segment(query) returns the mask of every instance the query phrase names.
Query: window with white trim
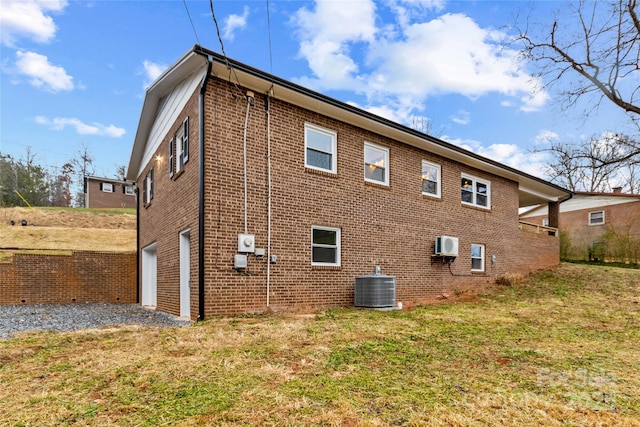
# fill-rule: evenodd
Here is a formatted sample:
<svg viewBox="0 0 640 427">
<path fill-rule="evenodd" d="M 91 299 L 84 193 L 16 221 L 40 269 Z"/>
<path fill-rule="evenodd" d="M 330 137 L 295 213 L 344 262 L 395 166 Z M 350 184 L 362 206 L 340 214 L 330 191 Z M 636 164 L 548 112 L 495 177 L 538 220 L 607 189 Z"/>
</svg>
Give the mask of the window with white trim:
<svg viewBox="0 0 640 427">
<path fill-rule="evenodd" d="M 169 147 L 170 151 L 169 156 L 169 177 L 172 177 L 183 169 L 189 158 L 189 117 L 187 117 L 171 139 L 169 143 Z"/>
<path fill-rule="evenodd" d="M 189 152 L 188 120 L 188 116 L 184 121 L 182 125 L 178 130 L 175 137 L 176 149 L 176 173 L 183 169 L 184 165 L 188 162 Z"/>
<path fill-rule="evenodd" d="M 169 143 L 170 150 L 169 157 L 169 176 L 171 179 L 174 175 L 175 169 L 175 141 L 172 137 Z"/>
<path fill-rule="evenodd" d="M 481 244 L 471 244 L 471 271 L 482 272 L 485 270 L 485 246 Z"/>
<path fill-rule="evenodd" d="M 441 165 L 433 163 L 423 160 L 422 163 L 422 194 L 438 197 L 438 199 L 441 195 Z"/>
<path fill-rule="evenodd" d="M 599 211 L 589 212 L 589 225 L 601 225 L 605 223 L 605 220 L 604 211 Z"/>
<path fill-rule="evenodd" d="M 462 174 L 461 181 L 461 197 L 462 203 L 477 206 L 482 208 L 489 209 L 491 205 L 490 197 L 491 195 L 491 185 L 489 181 L 483 180 L 470 175 Z"/>
<path fill-rule="evenodd" d="M 154 180 L 153 176 L 154 174 L 154 170 L 152 167 L 148 172 L 143 181 L 143 201 L 144 205 L 149 204 L 153 200 L 154 194 Z"/>
<path fill-rule="evenodd" d="M 135 189 L 133 185 L 124 185 L 123 188 L 123 193 L 126 195 L 135 195 Z"/>
<path fill-rule="evenodd" d="M 114 187 L 112 183 L 100 183 L 101 191 L 111 193 L 115 192 L 114 191 Z"/>
<path fill-rule="evenodd" d="M 308 168 L 333 173 L 337 173 L 337 133 L 333 131 L 305 122 L 305 166 Z"/>
<path fill-rule="evenodd" d="M 543 218 L 542 221 L 542 225 L 546 227 L 550 226 L 549 225 L 549 219 L 547 218 Z"/>
<path fill-rule="evenodd" d="M 312 240 L 311 244 L 312 254 L 312 265 L 323 266 L 340 266 L 340 249 L 341 243 L 340 228 L 317 226 L 312 226 L 311 234 Z"/>
<path fill-rule="evenodd" d="M 365 141 L 364 146 L 364 175 L 365 181 L 386 185 L 389 185 L 389 149 L 385 147 L 379 146 Z"/>
</svg>

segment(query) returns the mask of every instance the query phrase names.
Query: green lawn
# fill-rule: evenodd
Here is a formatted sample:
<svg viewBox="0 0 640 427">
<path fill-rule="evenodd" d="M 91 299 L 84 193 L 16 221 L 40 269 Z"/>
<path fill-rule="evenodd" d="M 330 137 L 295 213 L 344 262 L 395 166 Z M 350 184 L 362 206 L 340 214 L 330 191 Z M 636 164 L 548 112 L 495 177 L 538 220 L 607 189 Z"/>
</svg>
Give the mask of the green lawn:
<svg viewBox="0 0 640 427">
<path fill-rule="evenodd" d="M 31 333 L 0 342 L 0 424 L 21 426 L 63 425 L 300 426 L 640 426 L 640 274 L 637 270 L 564 264 L 553 271 L 537 274 L 520 283 L 490 289 L 476 302 L 432 305 L 401 311 L 330 310 L 307 316 L 262 316 L 213 319 L 185 328 L 160 330 L 125 328 L 64 333 Z"/>
</svg>

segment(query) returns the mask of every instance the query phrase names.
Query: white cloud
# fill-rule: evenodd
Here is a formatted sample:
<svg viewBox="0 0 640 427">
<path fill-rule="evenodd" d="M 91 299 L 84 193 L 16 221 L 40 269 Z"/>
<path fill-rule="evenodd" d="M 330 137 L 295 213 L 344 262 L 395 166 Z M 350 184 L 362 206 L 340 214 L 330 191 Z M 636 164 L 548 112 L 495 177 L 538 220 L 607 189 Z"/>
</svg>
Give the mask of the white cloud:
<svg viewBox="0 0 640 427">
<path fill-rule="evenodd" d="M 6 0 L 0 1 L 0 42 L 6 46 L 13 47 L 19 38 L 24 37 L 38 43 L 48 43 L 55 37 L 56 29 L 56 25 L 51 17 L 46 14 L 50 12 L 57 13 L 61 13 L 68 4 L 66 0 L 40 0 L 28 1 L 20 0 L 16 1 Z"/>
<path fill-rule="evenodd" d="M 146 88 L 152 84 L 168 67 L 167 65 L 161 63 L 157 63 L 147 60 L 143 60 L 143 73 L 145 77 L 144 87 Z"/>
<path fill-rule="evenodd" d="M 534 176 L 545 179 L 543 176 L 548 155 L 547 153 L 534 153 L 525 151 L 515 144 L 493 144 L 485 147 L 482 142 L 476 140 L 464 139 L 450 139 L 446 136 L 441 138 L 450 143 L 480 155 Z"/>
<path fill-rule="evenodd" d="M 470 114 L 468 111 L 464 110 L 458 110 L 455 115 L 451 117 L 451 120 L 456 123 L 462 125 L 466 125 L 470 123 Z"/>
<path fill-rule="evenodd" d="M 68 118 L 58 117 L 51 119 L 41 116 L 35 117 L 35 123 L 48 126 L 53 130 L 60 131 L 69 126 L 75 128 L 76 132 L 81 135 L 90 135 L 111 137 L 116 138 L 120 138 L 126 133 L 125 129 L 117 127 L 113 125 L 105 125 L 98 123 L 85 124 L 80 120 L 76 118 Z"/>
<path fill-rule="evenodd" d="M 223 36 L 225 39 L 232 40 L 234 39 L 234 32 L 239 29 L 244 29 L 247 24 L 247 19 L 249 15 L 249 6 L 244 6 L 242 15 L 232 14 L 225 19 L 225 23 L 223 29 Z"/>
<path fill-rule="evenodd" d="M 353 74 L 358 71 L 358 64 L 350 57 L 352 44 L 363 42 L 370 43 L 374 42 L 377 29 L 375 25 L 376 13 L 376 6 L 372 0 L 352 2 L 324 1 L 316 2 L 314 11 L 302 7 L 293 18 L 293 22 L 298 28 L 301 41 L 299 54 L 306 59 L 316 78 L 307 81 L 302 83 L 316 88 L 357 90 L 365 86 L 367 82 L 355 78 Z"/>
<path fill-rule="evenodd" d="M 67 91 L 74 89 L 73 78 L 67 74 L 64 68 L 50 64 L 47 57 L 33 52 L 29 52 L 17 51 L 16 70 L 18 73 L 29 77 L 32 85 L 39 88 L 43 88 L 52 92 Z"/>
<path fill-rule="evenodd" d="M 559 135 L 555 132 L 547 130 L 542 130 L 537 134 L 535 138 L 535 142 L 536 144 L 547 143 L 553 140 L 555 140 L 559 139 Z"/>
<path fill-rule="evenodd" d="M 417 5 L 438 10 L 444 3 L 435 1 L 431 2 L 391 1 L 384 4 L 395 14 L 396 24 L 380 22 L 383 15 L 379 15 L 372 0 L 353 2 L 316 2 L 313 10 L 300 8 L 292 22 L 297 26 L 300 43 L 299 53 L 307 62 L 314 76 L 297 79 L 299 83 L 317 90 L 348 90 L 366 94 L 370 104 L 388 105 L 402 96 L 404 104 L 422 105 L 427 97 L 443 94 L 458 94 L 473 99 L 492 93 L 503 94 L 508 100 L 501 103 L 519 101 L 519 108 L 526 112 L 538 110 L 550 99 L 538 80 L 526 72 L 518 58 L 518 52 L 505 47 L 502 42 L 508 39 L 508 34 L 494 29 L 481 27 L 469 17 L 462 14 L 448 13 L 431 20 L 415 20 Z"/>
</svg>

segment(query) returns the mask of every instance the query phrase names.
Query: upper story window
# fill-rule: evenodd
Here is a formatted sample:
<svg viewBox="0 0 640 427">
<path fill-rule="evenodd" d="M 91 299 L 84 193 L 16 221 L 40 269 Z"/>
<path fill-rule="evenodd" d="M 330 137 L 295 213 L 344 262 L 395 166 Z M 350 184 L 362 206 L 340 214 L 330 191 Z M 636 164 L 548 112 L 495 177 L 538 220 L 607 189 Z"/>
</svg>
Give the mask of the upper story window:
<svg viewBox="0 0 640 427">
<path fill-rule="evenodd" d="M 307 123 L 305 125 L 305 167 L 332 173 L 337 173 L 337 136 L 336 132 Z"/>
<path fill-rule="evenodd" d="M 605 223 L 604 211 L 595 211 L 589 213 L 589 225 L 601 225 Z"/>
<path fill-rule="evenodd" d="M 475 271 L 480 272 L 484 271 L 485 267 L 485 249 L 484 245 L 480 244 L 471 244 L 471 271 Z"/>
<path fill-rule="evenodd" d="M 144 206 L 148 204 L 153 200 L 154 196 L 154 170 L 152 167 L 148 172 L 143 181 L 143 200 Z"/>
<path fill-rule="evenodd" d="M 389 185 L 389 149 L 371 143 L 365 142 L 364 147 L 364 170 L 365 181 L 372 182 L 385 185 Z"/>
<path fill-rule="evenodd" d="M 340 228 L 329 227 L 313 226 L 312 229 L 312 265 L 329 266 L 340 266 Z"/>
<path fill-rule="evenodd" d="M 101 183 L 100 185 L 101 191 L 111 193 L 115 192 L 114 191 L 114 187 L 112 183 Z"/>
<path fill-rule="evenodd" d="M 422 194 L 438 197 L 442 196 L 441 195 L 441 167 L 440 165 L 423 160 L 422 163 Z"/>
<path fill-rule="evenodd" d="M 184 165 L 188 162 L 189 156 L 189 117 L 187 117 L 171 139 L 169 143 L 169 176 L 172 177 L 183 169 Z"/>
<path fill-rule="evenodd" d="M 180 171 L 188 161 L 189 157 L 189 118 L 187 117 L 183 122 L 182 126 L 178 130 L 175 137 L 176 143 L 176 172 Z"/>
<path fill-rule="evenodd" d="M 542 225 L 546 227 L 550 226 L 549 225 L 549 219 L 547 218 L 543 218 L 542 221 Z"/>
<path fill-rule="evenodd" d="M 468 175 L 463 174 L 461 178 L 461 197 L 462 203 L 489 209 L 491 205 L 490 199 L 491 187 L 490 182 Z"/>
</svg>

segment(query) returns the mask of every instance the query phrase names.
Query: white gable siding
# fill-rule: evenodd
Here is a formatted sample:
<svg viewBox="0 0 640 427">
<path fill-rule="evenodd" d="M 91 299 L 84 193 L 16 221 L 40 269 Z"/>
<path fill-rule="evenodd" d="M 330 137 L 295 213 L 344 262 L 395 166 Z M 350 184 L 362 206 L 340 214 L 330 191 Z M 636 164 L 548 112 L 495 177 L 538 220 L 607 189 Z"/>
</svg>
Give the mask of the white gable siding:
<svg viewBox="0 0 640 427">
<path fill-rule="evenodd" d="M 173 91 L 160 100 L 156 116 L 147 141 L 139 170 L 139 173 L 152 159 L 152 157 L 176 120 L 179 114 L 185 106 L 189 99 L 200 83 L 202 78 L 201 73 L 194 73 L 178 84 Z"/>
</svg>

